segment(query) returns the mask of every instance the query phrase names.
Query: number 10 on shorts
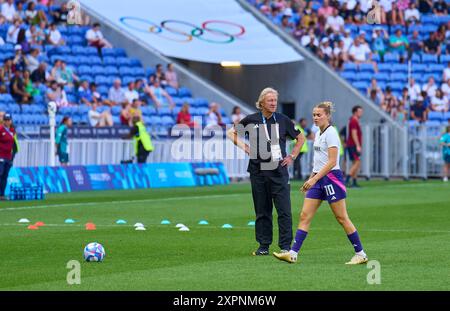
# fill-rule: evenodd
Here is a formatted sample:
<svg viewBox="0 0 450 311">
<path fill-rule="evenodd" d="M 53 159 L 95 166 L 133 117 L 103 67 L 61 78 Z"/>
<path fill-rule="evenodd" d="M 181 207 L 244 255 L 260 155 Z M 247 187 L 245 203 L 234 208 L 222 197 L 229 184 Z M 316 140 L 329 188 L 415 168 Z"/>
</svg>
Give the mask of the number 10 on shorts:
<svg viewBox="0 0 450 311">
<path fill-rule="evenodd" d="M 334 188 L 332 184 L 331 184 L 324 186 L 327 196 L 331 196 L 335 194 L 335 192 Z"/>
</svg>

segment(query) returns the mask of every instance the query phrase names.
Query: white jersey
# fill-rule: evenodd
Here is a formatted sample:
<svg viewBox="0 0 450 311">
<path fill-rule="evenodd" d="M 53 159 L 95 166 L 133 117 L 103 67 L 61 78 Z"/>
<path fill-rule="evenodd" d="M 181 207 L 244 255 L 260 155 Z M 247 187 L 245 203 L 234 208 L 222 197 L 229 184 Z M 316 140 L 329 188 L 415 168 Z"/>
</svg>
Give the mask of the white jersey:
<svg viewBox="0 0 450 311">
<path fill-rule="evenodd" d="M 338 155 L 336 165 L 331 170 L 336 170 L 340 169 L 339 160 L 339 151 L 341 145 L 339 135 L 336 130 L 333 126 L 329 126 L 323 133 L 317 132 L 315 136 L 314 147 L 314 159 L 313 172 L 317 173 L 325 166 L 328 161 L 328 149 L 331 147 L 338 147 Z"/>
</svg>

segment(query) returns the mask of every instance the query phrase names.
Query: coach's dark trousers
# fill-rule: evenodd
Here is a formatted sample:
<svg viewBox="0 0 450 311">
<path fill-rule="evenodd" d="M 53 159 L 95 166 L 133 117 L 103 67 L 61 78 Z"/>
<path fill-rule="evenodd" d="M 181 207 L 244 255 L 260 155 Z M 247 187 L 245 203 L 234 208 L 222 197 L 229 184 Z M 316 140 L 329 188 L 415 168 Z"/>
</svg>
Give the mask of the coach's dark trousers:
<svg viewBox="0 0 450 311">
<path fill-rule="evenodd" d="M 5 189 L 7 185 L 7 183 L 9 172 L 12 166 L 12 161 L 5 159 L 0 159 L 0 196 L 4 196 L 5 193 Z"/>
<path fill-rule="evenodd" d="M 280 249 L 289 250 L 292 242 L 292 220 L 290 196 L 289 176 L 279 175 L 281 176 L 264 176 L 252 174 L 250 177 L 251 181 L 253 199 L 256 216 L 255 229 L 256 239 L 260 246 L 267 247 L 272 243 L 273 235 L 273 226 L 272 215 L 274 202 L 278 215 L 279 237 L 279 244 Z"/>
</svg>

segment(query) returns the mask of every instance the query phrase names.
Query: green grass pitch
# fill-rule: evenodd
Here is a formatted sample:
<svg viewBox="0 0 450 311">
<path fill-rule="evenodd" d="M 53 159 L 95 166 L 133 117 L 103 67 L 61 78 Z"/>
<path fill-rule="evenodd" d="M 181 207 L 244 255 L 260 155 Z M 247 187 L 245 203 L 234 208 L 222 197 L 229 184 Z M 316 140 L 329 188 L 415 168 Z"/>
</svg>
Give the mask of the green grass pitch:
<svg viewBox="0 0 450 311">
<path fill-rule="evenodd" d="M 271 256 L 254 257 L 249 254 L 257 247 L 254 237 L 254 228 L 247 225 L 254 217 L 250 186 L 246 184 L 213 187 L 126 191 L 91 192 L 49 195 L 45 201 L 33 202 L 0 202 L 0 290 L 450 290 L 450 185 L 435 181 L 384 182 L 372 181 L 364 183 L 362 189 L 350 189 L 347 201 L 350 216 L 357 227 L 369 259 L 379 261 L 381 268 L 381 285 L 369 285 L 367 281 L 368 267 L 343 265 L 354 254 L 345 234 L 334 218 L 327 204 L 323 203 L 315 218 L 297 264 L 281 263 Z M 94 241 L 104 244 L 107 254 L 104 263 L 86 263 L 82 261 L 82 250 L 86 244 Z M 68 285 L 66 263 L 73 259 L 81 261 L 81 285 Z M 300 183 L 293 183 L 291 197 L 295 228 L 303 197 L 298 191 Z M 21 218 L 29 218 L 31 222 L 42 221 L 47 225 L 36 231 L 28 230 L 26 225 L 16 223 Z M 180 222 L 191 228 L 190 232 L 179 232 L 174 226 Z M 143 222 L 147 227 L 147 231 L 134 231 L 134 222 Z M 85 231 L 84 224 L 91 221 L 97 225 L 97 231 Z M 276 217 L 275 221 L 273 251 L 278 251 Z M 173 224 L 166 226 L 160 225 L 161 219 L 169 219 Z M 66 218 L 77 219 L 76 224 L 63 224 Z M 126 219 L 127 225 L 115 225 L 116 219 Z M 209 220 L 209 226 L 197 225 L 201 219 Z M 234 229 L 221 229 L 224 223 L 232 224 Z"/>
</svg>

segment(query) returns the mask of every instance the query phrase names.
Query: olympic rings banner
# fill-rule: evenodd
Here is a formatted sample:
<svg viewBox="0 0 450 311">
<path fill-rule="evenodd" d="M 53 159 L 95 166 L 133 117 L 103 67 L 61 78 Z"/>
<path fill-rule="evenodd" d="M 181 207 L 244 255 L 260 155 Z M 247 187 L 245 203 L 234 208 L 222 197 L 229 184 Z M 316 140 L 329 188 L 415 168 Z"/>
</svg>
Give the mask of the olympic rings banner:
<svg viewBox="0 0 450 311">
<path fill-rule="evenodd" d="M 125 31 L 145 42 L 166 56 L 210 63 L 220 63 L 224 61 L 237 61 L 244 65 L 252 65 L 275 64 L 299 61 L 303 59 L 295 50 L 284 42 L 251 14 L 245 10 L 234 0 L 80 0 L 86 7 L 93 10 Z"/>
</svg>

